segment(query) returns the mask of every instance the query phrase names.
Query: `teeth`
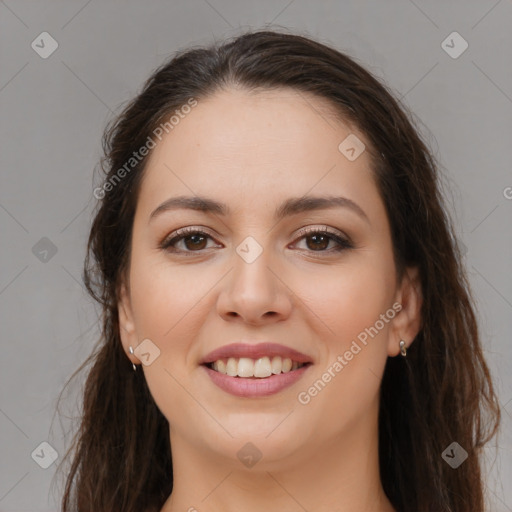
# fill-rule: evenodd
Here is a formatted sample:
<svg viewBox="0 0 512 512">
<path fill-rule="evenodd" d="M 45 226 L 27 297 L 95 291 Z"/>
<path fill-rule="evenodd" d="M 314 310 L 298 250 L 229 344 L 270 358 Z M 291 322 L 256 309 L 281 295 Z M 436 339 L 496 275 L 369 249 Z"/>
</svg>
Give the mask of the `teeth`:
<svg viewBox="0 0 512 512">
<path fill-rule="evenodd" d="M 274 356 L 272 359 L 271 364 L 271 369 L 273 374 L 277 374 L 281 373 L 282 367 L 282 358 L 278 356 Z"/>
<path fill-rule="evenodd" d="M 252 360 L 253 359 L 245 358 L 240 358 L 238 362 L 238 376 L 241 377 L 250 377 L 254 376 L 254 364 Z"/>
<path fill-rule="evenodd" d="M 238 364 L 237 360 L 233 358 L 229 358 L 226 365 L 226 374 L 230 376 L 237 376 L 238 374 Z"/>
<path fill-rule="evenodd" d="M 221 373 L 234 377 L 236 376 L 244 378 L 256 377 L 257 378 L 265 378 L 271 376 L 272 374 L 287 373 L 303 366 L 303 363 L 294 362 L 289 358 L 282 358 L 279 356 L 275 356 L 271 359 L 266 356 L 255 360 L 248 358 L 232 358 L 218 360 L 212 363 L 212 369 Z"/>
<path fill-rule="evenodd" d="M 223 360 L 219 360 L 215 362 L 216 366 L 214 369 L 221 373 L 226 373 L 226 364 Z"/>
<path fill-rule="evenodd" d="M 269 357 L 264 357 L 257 360 L 254 364 L 254 376 L 261 378 L 269 377 L 272 373 L 271 363 Z"/>
</svg>

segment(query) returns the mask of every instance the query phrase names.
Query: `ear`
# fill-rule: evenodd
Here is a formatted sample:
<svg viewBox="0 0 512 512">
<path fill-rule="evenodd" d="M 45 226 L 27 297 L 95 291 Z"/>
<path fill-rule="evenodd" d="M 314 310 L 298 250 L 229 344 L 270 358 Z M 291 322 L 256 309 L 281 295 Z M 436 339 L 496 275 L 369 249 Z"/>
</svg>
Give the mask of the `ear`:
<svg viewBox="0 0 512 512">
<path fill-rule="evenodd" d="M 134 355 L 130 353 L 129 349 L 130 345 L 134 349 L 137 347 L 138 343 L 135 327 L 134 319 L 131 304 L 130 295 L 124 282 L 120 287 L 118 303 L 118 313 L 120 336 L 123 347 L 124 350 L 131 362 L 135 364 L 140 363 L 140 360 Z"/>
<path fill-rule="evenodd" d="M 400 352 L 399 340 L 404 340 L 407 348 L 411 345 L 421 328 L 422 323 L 421 314 L 421 307 L 423 302 L 419 271 L 418 267 L 407 267 L 401 283 L 398 289 L 394 300 L 401 305 L 401 309 L 392 320 L 391 324 L 388 348 L 388 355 L 392 357 L 397 356 Z"/>
</svg>

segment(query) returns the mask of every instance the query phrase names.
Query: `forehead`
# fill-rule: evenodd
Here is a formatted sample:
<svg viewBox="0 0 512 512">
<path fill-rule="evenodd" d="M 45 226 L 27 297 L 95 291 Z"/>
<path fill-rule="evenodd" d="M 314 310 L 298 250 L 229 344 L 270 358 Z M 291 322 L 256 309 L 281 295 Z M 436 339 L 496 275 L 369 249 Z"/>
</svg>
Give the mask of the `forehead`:
<svg viewBox="0 0 512 512">
<path fill-rule="evenodd" d="M 231 204 L 237 201 L 261 202 L 278 201 L 285 195 L 301 196 L 313 189 L 315 193 L 332 193 L 334 188 L 354 198 L 375 197 L 376 191 L 371 172 L 369 156 L 364 151 L 355 161 L 350 161 L 339 151 L 339 146 L 346 137 L 354 134 L 366 144 L 364 135 L 349 124 L 341 120 L 327 100 L 292 89 L 281 89 L 252 92 L 241 89 L 222 90 L 205 99 L 201 99 L 155 147 L 147 164 L 139 201 L 144 203 L 162 201 L 172 195 L 193 194 L 214 196 Z"/>
</svg>

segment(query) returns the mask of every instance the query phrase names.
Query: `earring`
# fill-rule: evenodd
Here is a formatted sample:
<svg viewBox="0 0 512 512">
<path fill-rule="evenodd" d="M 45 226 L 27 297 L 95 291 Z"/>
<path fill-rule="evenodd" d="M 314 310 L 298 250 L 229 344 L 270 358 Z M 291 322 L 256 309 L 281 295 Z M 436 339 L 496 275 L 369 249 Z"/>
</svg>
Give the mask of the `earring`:
<svg viewBox="0 0 512 512">
<path fill-rule="evenodd" d="M 404 340 L 401 340 L 399 344 L 400 346 L 400 351 L 402 356 L 405 357 L 406 357 L 407 351 L 406 344 Z"/>
<path fill-rule="evenodd" d="M 129 346 L 129 352 L 132 354 L 134 354 L 134 350 L 133 350 L 132 346 Z M 132 364 L 133 370 L 136 371 L 137 369 L 136 365 L 133 362 Z"/>
</svg>

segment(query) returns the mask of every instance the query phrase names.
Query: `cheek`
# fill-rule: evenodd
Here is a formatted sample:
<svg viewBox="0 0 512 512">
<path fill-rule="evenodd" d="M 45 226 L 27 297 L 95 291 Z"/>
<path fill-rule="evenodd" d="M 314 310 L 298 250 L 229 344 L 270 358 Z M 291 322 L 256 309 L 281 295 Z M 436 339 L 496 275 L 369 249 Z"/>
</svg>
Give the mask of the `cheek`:
<svg viewBox="0 0 512 512">
<path fill-rule="evenodd" d="M 207 274 L 203 272 L 201 282 L 197 281 L 197 276 L 191 271 L 192 266 L 186 265 L 182 266 L 172 265 L 160 257 L 156 258 L 142 255 L 133 257 L 130 278 L 132 293 L 133 309 L 139 334 L 148 337 L 152 335 L 161 340 L 167 339 L 178 326 L 190 315 L 194 315 L 194 306 L 200 303 L 203 296 L 210 287 Z M 213 285 L 215 276 L 211 276 Z"/>
<path fill-rule="evenodd" d="M 364 272 L 339 272 L 336 278 L 315 281 L 321 286 L 309 292 L 310 307 L 329 329 L 321 327 L 324 332 L 322 362 L 313 378 L 304 383 L 301 393 L 297 398 L 301 408 L 308 418 L 316 418 L 311 425 L 311 435 L 320 430 L 327 436 L 334 436 L 351 421 L 356 421 L 369 412 L 370 405 L 378 398 L 381 379 L 387 359 L 387 342 L 390 323 L 380 320 L 383 314 L 389 322 L 393 317 L 392 302 L 393 296 L 392 273 L 387 277 L 377 265 L 365 267 Z"/>
<path fill-rule="evenodd" d="M 324 272 L 310 273 L 307 279 L 297 274 L 295 278 L 294 290 L 301 299 L 316 316 L 322 320 L 325 332 L 335 348 L 340 349 L 353 339 L 366 328 L 372 326 L 391 306 L 394 292 L 393 283 L 393 267 L 382 261 L 363 261 L 363 257 L 355 256 L 350 264 Z"/>
<path fill-rule="evenodd" d="M 174 382 L 168 372 L 181 383 L 189 377 L 190 372 L 197 370 L 197 361 L 199 350 L 197 343 L 204 328 L 205 320 L 215 306 L 212 300 L 215 286 L 224 270 L 212 267 L 203 267 L 199 272 L 196 265 L 171 263 L 159 254 L 155 257 L 142 253 L 133 255 L 130 279 L 132 292 L 132 303 L 138 340 L 148 338 L 160 349 L 160 355 L 151 366 L 145 368 L 148 384 L 152 385 L 156 400 L 162 388 L 173 396 L 180 393 L 180 387 L 169 387 L 169 381 Z"/>
<path fill-rule="evenodd" d="M 149 338 L 159 349 L 159 355 L 150 365 L 143 368 L 144 373 L 151 395 L 159 409 L 169 422 L 174 425 L 178 414 L 187 425 L 195 421 L 192 412 L 188 418 L 186 411 L 194 409 L 190 396 L 182 387 L 190 376 L 190 372 L 194 363 L 191 348 L 197 338 L 201 324 L 199 317 L 205 314 L 202 298 L 211 285 L 195 283 L 189 267 L 181 267 L 160 261 L 152 263 L 151 258 L 133 255 L 130 279 L 132 294 L 132 302 L 138 340 Z M 204 279 L 209 277 L 203 273 Z"/>
</svg>

